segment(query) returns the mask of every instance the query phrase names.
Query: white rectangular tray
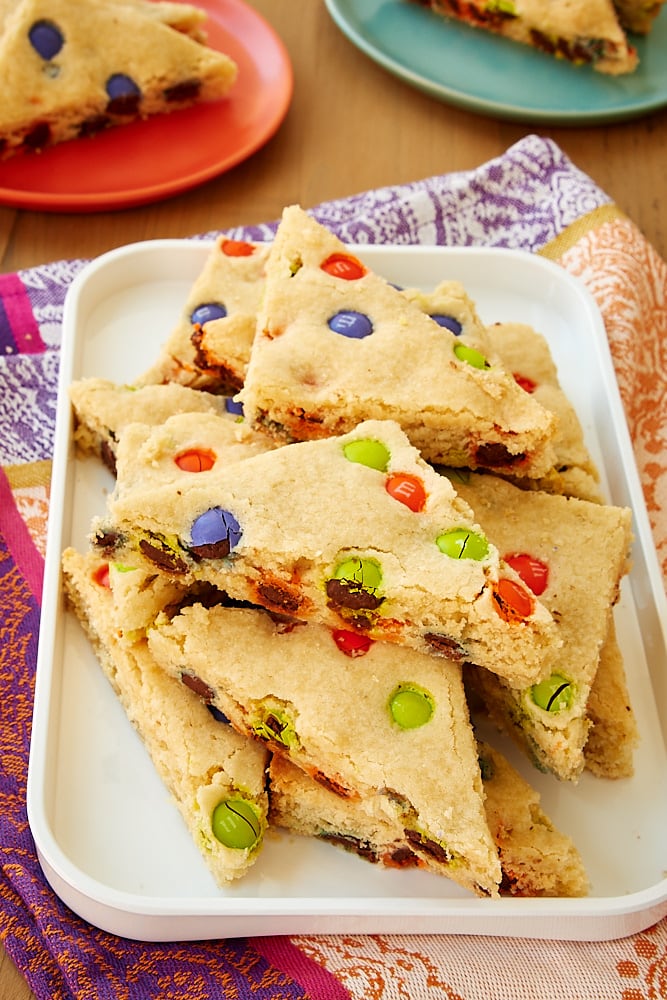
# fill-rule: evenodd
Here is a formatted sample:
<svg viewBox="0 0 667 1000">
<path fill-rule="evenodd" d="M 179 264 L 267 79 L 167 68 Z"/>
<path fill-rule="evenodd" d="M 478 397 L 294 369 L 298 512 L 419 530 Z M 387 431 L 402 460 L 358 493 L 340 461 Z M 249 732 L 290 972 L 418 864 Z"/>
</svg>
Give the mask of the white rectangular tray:
<svg viewBox="0 0 667 1000">
<path fill-rule="evenodd" d="M 80 460 L 73 452 L 67 386 L 75 377 L 102 376 L 118 382 L 131 381 L 151 364 L 174 325 L 210 247 L 207 242 L 167 240 L 138 244 L 110 252 L 90 264 L 74 281 L 66 302 L 47 557 L 28 786 L 28 816 L 45 875 L 58 895 L 80 916 L 111 933 L 146 940 L 178 940 L 295 933 L 457 933 L 589 940 L 618 938 L 648 927 L 667 912 L 667 695 L 666 602 L 646 512 L 600 314 L 585 287 L 552 262 L 516 251 L 472 248 L 356 247 L 364 261 L 395 283 L 431 288 L 445 277 L 462 281 L 484 321 L 515 320 L 530 324 L 547 336 L 566 391 L 577 409 L 610 502 L 634 508 L 634 564 L 615 616 L 641 736 L 634 778 L 611 783 L 585 774 L 576 786 L 536 772 L 507 742 L 495 741 L 542 796 L 543 806 L 559 828 L 571 835 L 580 850 L 593 885 L 588 899 L 476 899 L 448 880 L 422 871 L 384 870 L 330 845 L 277 832 L 268 834 L 261 857 L 249 875 L 228 891 L 217 888 L 74 618 L 63 609 L 60 574 L 60 553 L 68 543 L 84 549 L 92 516 L 102 511 L 113 480 L 94 459 Z"/>
</svg>

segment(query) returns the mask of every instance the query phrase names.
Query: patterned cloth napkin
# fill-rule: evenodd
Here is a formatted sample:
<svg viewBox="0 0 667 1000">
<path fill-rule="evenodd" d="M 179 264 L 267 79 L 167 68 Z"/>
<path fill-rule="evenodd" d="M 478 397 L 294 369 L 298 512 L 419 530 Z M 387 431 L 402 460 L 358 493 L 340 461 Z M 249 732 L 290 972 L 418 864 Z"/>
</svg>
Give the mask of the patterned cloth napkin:
<svg viewBox="0 0 667 1000">
<path fill-rule="evenodd" d="M 284 936 L 169 944 L 136 942 L 118 938 L 85 923 L 58 900 L 41 874 L 26 817 L 26 785 L 54 422 L 62 309 L 68 287 L 86 261 L 61 261 L 0 277 L 0 835 L 0 934 L 7 951 L 40 1000 L 153 1000 L 231 997 L 258 1000 L 331 1000 L 396 998 L 466 1000 L 524 1000 L 571 998 L 634 1000 L 667 997 L 667 919 L 633 937 L 598 943 L 519 940 L 470 936 L 374 935 Z M 603 313 L 663 572 L 667 569 L 667 381 L 663 353 L 667 338 L 667 266 L 628 218 L 551 142 L 531 134 L 480 168 L 368 192 L 315 207 L 314 216 L 349 242 L 491 246 L 521 249 L 548 256 L 585 281 Z M 236 238 L 271 238 L 273 224 L 231 231 Z"/>
</svg>

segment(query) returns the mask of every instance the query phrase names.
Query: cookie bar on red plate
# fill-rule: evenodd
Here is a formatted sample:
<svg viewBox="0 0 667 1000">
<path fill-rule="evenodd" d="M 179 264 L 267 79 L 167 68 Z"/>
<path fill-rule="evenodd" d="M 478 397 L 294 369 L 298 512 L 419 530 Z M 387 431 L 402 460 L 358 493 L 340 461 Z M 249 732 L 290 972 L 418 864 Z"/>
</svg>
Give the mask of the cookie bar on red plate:
<svg viewBox="0 0 667 1000">
<path fill-rule="evenodd" d="M 140 6 L 94 0 L 21 0 L 6 17 L 0 41 L 0 92 L 3 96 L 0 112 L 0 158 L 42 149 L 67 140 L 83 139 L 103 129 L 202 102 L 225 99 L 236 81 L 237 65 L 230 57 L 205 45 L 153 16 L 147 16 Z"/>
</svg>

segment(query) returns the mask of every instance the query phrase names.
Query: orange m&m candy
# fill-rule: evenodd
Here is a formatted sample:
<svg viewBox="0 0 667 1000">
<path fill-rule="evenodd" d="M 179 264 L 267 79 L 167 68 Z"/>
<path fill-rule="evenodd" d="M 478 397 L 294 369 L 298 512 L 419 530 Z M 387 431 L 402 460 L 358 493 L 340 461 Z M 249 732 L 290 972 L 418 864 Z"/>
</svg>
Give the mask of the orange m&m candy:
<svg viewBox="0 0 667 1000">
<path fill-rule="evenodd" d="M 320 266 L 323 271 L 335 277 L 345 280 L 356 280 L 364 276 L 367 272 L 366 267 L 356 258 L 351 255 L 339 253 L 336 253 L 329 256 Z"/>
<path fill-rule="evenodd" d="M 385 484 L 386 491 L 395 499 L 407 506 L 411 511 L 418 512 L 424 509 L 426 499 L 426 494 L 422 480 L 415 475 L 404 473 L 395 473 L 388 477 Z"/>
<path fill-rule="evenodd" d="M 177 455 L 174 460 L 178 467 L 183 471 L 196 473 L 210 470 L 215 463 L 216 457 L 214 453 L 206 449 L 192 448 Z"/>
<path fill-rule="evenodd" d="M 499 579 L 493 590 L 493 601 L 499 616 L 508 623 L 516 622 L 526 619 L 533 613 L 534 601 L 529 591 L 520 584 L 508 578 L 504 577 Z"/>
<path fill-rule="evenodd" d="M 249 242 L 230 239 L 225 239 L 221 245 L 221 251 L 228 256 L 238 257 L 251 256 L 255 251 L 255 246 Z"/>
</svg>

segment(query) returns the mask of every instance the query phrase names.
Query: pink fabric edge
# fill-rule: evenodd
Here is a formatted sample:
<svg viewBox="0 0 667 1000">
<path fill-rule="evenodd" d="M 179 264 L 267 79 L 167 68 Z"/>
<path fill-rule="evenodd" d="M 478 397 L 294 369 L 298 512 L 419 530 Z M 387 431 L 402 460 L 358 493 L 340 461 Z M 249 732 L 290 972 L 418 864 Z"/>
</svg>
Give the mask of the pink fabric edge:
<svg viewBox="0 0 667 1000">
<path fill-rule="evenodd" d="M 285 936 L 259 937 L 250 939 L 250 943 L 270 964 L 283 972 L 304 987 L 308 994 L 313 997 L 325 997 L 329 1000 L 351 1000 L 352 996 L 339 980 L 318 963 L 311 959 Z"/>
<path fill-rule="evenodd" d="M 32 354 L 43 353 L 46 349 L 40 333 L 39 327 L 34 316 L 32 306 L 24 286 L 18 274 L 7 274 L 0 276 L 0 295 L 3 300 L 6 314 L 17 349 L 20 354 Z"/>
<path fill-rule="evenodd" d="M 4 470 L 0 468 L 0 532 L 3 536 L 16 566 L 24 577 L 36 602 L 41 606 L 42 589 L 44 570 L 44 561 L 24 523 L 17 509 L 9 482 Z"/>
</svg>

